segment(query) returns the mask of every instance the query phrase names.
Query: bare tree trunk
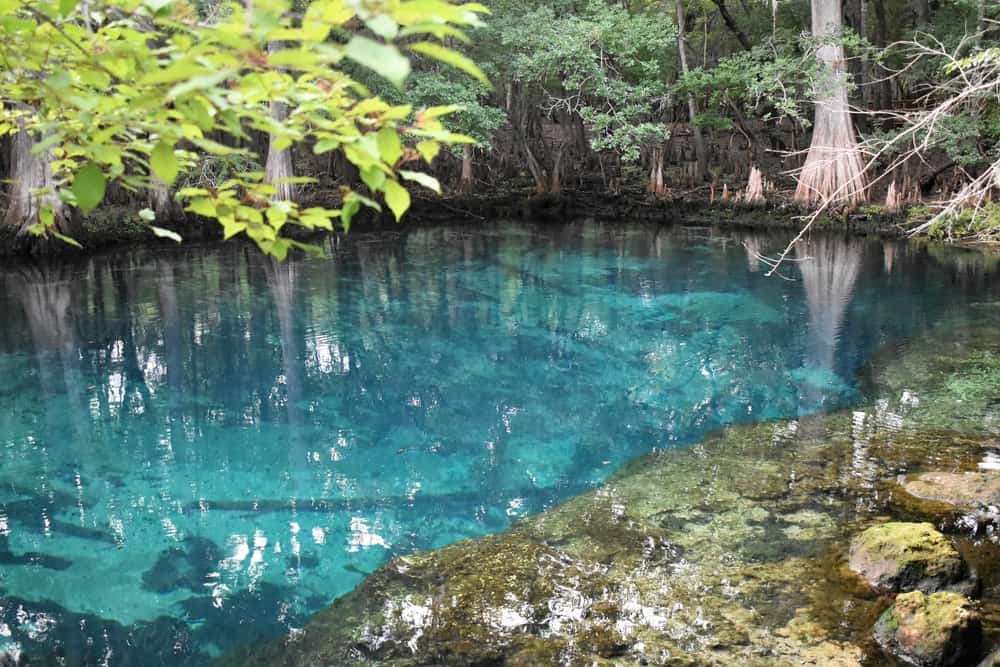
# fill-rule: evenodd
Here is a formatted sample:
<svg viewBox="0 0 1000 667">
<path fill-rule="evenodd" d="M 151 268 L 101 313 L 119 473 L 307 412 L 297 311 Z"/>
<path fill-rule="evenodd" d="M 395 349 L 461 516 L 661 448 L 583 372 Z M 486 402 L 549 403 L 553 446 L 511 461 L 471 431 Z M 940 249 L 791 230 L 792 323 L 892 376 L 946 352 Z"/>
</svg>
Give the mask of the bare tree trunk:
<svg viewBox="0 0 1000 667">
<path fill-rule="evenodd" d="M 555 193 L 561 192 L 562 186 L 561 172 L 562 170 L 562 164 L 565 152 L 565 144 L 559 143 L 555 149 L 554 161 L 550 181 L 549 191 Z"/>
<path fill-rule="evenodd" d="M 736 22 L 725 3 L 725 0 L 712 0 L 717 7 L 724 22 L 727 27 L 736 37 L 743 49 L 747 51 L 752 50 L 752 45 L 750 40 L 744 31 L 739 26 Z"/>
<path fill-rule="evenodd" d="M 874 66 L 877 79 L 879 80 L 874 91 L 875 100 L 873 105 L 877 109 L 884 109 L 891 108 L 892 104 L 890 83 L 888 79 L 890 73 L 882 65 L 876 64 Z M 885 0 L 874 0 L 875 18 L 875 31 L 874 42 L 876 47 L 883 49 L 887 46 L 887 21 L 885 7 Z"/>
<path fill-rule="evenodd" d="M 16 238 L 26 239 L 33 238 L 28 229 L 40 221 L 39 213 L 47 207 L 51 209 L 56 228 L 60 233 L 69 233 L 70 213 L 57 195 L 55 179 L 51 166 L 51 152 L 32 153 L 35 139 L 23 126 L 10 140 L 10 185 L 7 195 L 8 204 L 3 219 L 3 225 L 14 232 Z"/>
<path fill-rule="evenodd" d="M 815 102 L 814 130 L 811 145 L 799 179 L 795 200 L 804 205 L 822 203 L 853 205 L 863 202 L 866 196 L 866 181 L 862 158 L 855 135 L 849 108 L 843 46 L 824 42 L 818 49 L 817 56 L 827 69 L 825 79 L 817 83 L 817 98 Z M 814 36 L 823 40 L 830 40 L 838 36 L 843 26 L 841 0 L 812 0 L 812 27 Z"/>
<path fill-rule="evenodd" d="M 663 195 L 665 192 L 664 173 L 664 149 L 662 145 L 656 146 L 656 153 L 654 189 L 654 193 L 658 195 Z"/>
<path fill-rule="evenodd" d="M 977 25 L 975 39 L 975 45 L 978 49 L 982 43 L 982 38 L 988 27 L 986 16 L 986 7 L 985 0 L 977 0 Z"/>
<path fill-rule="evenodd" d="M 463 146 L 463 152 L 461 173 L 460 182 L 460 192 L 471 192 L 473 181 L 472 163 L 473 155 L 473 148 L 469 143 Z"/>
<path fill-rule="evenodd" d="M 269 137 L 269 142 L 265 168 L 265 182 L 275 185 L 276 191 L 273 196 L 276 201 L 289 201 L 295 199 L 295 190 L 294 185 L 286 180 L 294 176 L 291 152 L 289 148 L 277 149 L 276 144 L 276 137 L 272 133 Z M 271 102 L 270 109 L 272 118 L 279 124 L 284 122 L 288 114 L 286 105 L 279 102 Z M 281 49 L 277 42 L 268 43 L 268 52 L 274 52 Z"/>
<path fill-rule="evenodd" d="M 152 188 L 149 192 L 149 198 L 150 208 L 155 212 L 157 219 L 161 220 L 170 216 L 172 206 L 171 205 L 170 192 L 168 186 L 158 179 L 154 177 L 155 180 Z"/>
<path fill-rule="evenodd" d="M 697 180 L 704 180 L 707 166 L 706 161 L 706 151 L 701 129 L 695 122 L 698 113 L 697 102 L 692 94 L 688 94 L 687 99 L 689 113 L 695 147 L 697 164 Z M 677 17 L 678 41 L 678 48 L 682 74 L 687 75 L 689 71 L 686 52 L 685 27 L 685 18 L 682 0 L 675 0 Z"/>
<path fill-rule="evenodd" d="M 528 144 L 527 139 L 523 139 L 523 145 L 528 163 L 529 169 L 535 181 L 537 194 L 542 194 L 548 191 L 548 180 L 546 172 L 537 159 Z"/>
<path fill-rule="evenodd" d="M 862 103 L 867 108 L 871 108 L 872 96 L 872 89 L 870 83 L 870 63 L 863 59 L 858 58 L 858 65 L 857 74 Z M 868 6 L 868 0 L 859 0 L 857 4 L 857 23 L 856 30 L 861 38 L 867 40 L 869 35 Z"/>
</svg>

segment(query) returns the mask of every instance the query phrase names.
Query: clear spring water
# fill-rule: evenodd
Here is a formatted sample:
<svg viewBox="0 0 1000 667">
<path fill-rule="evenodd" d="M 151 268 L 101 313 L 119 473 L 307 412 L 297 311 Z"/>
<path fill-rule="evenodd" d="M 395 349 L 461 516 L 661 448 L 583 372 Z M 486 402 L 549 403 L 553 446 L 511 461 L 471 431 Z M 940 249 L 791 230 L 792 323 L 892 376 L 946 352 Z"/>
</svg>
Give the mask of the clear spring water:
<svg viewBox="0 0 1000 667">
<path fill-rule="evenodd" d="M 684 446 L 723 424 L 792 416 L 845 406 L 860 399 L 856 372 L 874 352 L 941 322 L 969 322 L 997 303 L 996 268 L 979 253 L 819 236 L 782 269 L 787 279 L 767 278 L 755 254 L 779 251 L 784 237 L 645 225 L 582 223 L 556 227 L 505 224 L 361 234 L 329 246 L 329 257 L 274 264 L 237 245 L 140 250 L 51 265 L 7 265 L 0 277 L 0 651 L 107 664 L 196 664 L 251 641 L 292 632 L 392 556 L 502 530 L 517 518 L 593 486 L 628 460 L 656 448 Z"/>
</svg>

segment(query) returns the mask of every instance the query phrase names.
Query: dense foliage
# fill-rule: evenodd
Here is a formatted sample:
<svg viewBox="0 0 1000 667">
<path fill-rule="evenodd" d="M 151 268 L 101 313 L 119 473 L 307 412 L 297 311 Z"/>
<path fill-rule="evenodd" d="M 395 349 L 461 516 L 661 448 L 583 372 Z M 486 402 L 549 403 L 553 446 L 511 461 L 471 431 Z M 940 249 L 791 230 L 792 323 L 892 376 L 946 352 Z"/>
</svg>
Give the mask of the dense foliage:
<svg viewBox="0 0 1000 667">
<path fill-rule="evenodd" d="M 935 227 L 966 219 L 948 235 L 988 231 L 1000 139 L 996 8 L 983 0 L 847 0 L 828 26 L 820 14 L 833 6 L 816 0 L 498 0 L 461 4 L 439 0 L 323 0 L 293 4 L 273 0 L 245 0 L 245 4 L 167 0 L 51 1 L 1 0 L 0 49 L 7 161 L 0 169 L 10 179 L 34 171 L 32 205 L 11 185 L 6 225 L 54 235 L 71 229 L 66 204 L 86 211 L 111 202 L 170 219 L 164 200 L 179 200 L 187 211 L 218 220 L 228 236 L 244 233 L 279 257 L 295 244 L 282 231 L 287 224 L 313 229 L 348 228 L 359 209 L 387 207 L 397 218 L 410 206 L 413 188 L 499 188 L 546 194 L 568 188 L 615 191 L 647 189 L 656 196 L 743 191 L 753 171 L 790 192 L 798 180 L 800 201 L 819 208 L 885 199 L 889 211 L 909 202 L 944 203 Z M 812 140 L 852 159 L 829 168 L 821 151 L 806 152 Z M 34 162 L 17 156 L 29 140 Z M 744 201 L 763 202 L 765 193 L 753 192 Z"/>
<path fill-rule="evenodd" d="M 337 208 L 299 208 L 295 202 L 275 197 L 277 187 L 259 170 L 233 172 L 212 187 L 183 187 L 177 193 L 189 211 L 219 221 L 227 238 L 244 232 L 266 252 L 282 258 L 295 242 L 281 235 L 283 226 L 293 224 L 312 229 L 330 229 L 338 218 L 346 230 L 360 206 L 381 207 L 372 197 L 378 192 L 397 219 L 409 208 L 410 197 L 403 180 L 438 190 L 436 179 L 410 165 L 432 161 L 442 144 L 469 140 L 443 128 L 440 118 L 455 110 L 449 106 L 424 109 L 386 102 L 349 76 L 341 65 L 346 61 L 365 67 L 395 86 L 403 86 L 411 70 L 406 51 L 448 63 L 484 80 L 479 68 L 441 41 L 462 36 L 460 27 L 475 26 L 484 8 L 476 4 L 453 5 L 441 0 L 411 0 L 389 4 L 328 0 L 315 0 L 302 10 L 285 0 L 257 0 L 200 7 L 180 0 L 112 0 L 101 2 L 6 0 L 0 22 L 0 58 L 5 64 L 1 93 L 6 104 L 0 131 L 34 136 L 33 154 L 51 152 L 52 187 L 60 201 L 88 212 L 100 204 L 111 181 L 133 192 L 173 185 L 179 176 L 206 158 L 253 155 L 237 143 L 254 130 L 268 134 L 277 151 L 307 144 L 316 155 L 339 149 L 361 174 L 371 197 L 345 186 Z M 57 203 L 50 198 L 30 231 L 61 235 L 56 217 Z M 277 120 L 274 105 L 283 105 L 291 111 Z M 396 38 L 409 38 L 403 47 L 395 45 Z M 154 227 L 161 236 L 173 233 Z"/>
</svg>

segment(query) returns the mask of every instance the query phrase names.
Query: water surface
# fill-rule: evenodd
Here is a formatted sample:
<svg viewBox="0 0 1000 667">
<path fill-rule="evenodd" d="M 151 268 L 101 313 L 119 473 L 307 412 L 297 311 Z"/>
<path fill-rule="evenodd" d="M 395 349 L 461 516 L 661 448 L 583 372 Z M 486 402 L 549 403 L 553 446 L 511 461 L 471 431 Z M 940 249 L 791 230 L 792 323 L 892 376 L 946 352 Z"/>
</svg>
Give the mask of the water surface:
<svg viewBox="0 0 1000 667">
<path fill-rule="evenodd" d="M 0 649 L 120 664 L 197 663 L 253 640 L 287 634 L 392 556 L 503 530 L 518 518 L 597 485 L 625 462 L 651 450 L 689 445 L 721 425 L 796 416 L 850 405 L 862 399 L 856 372 L 878 349 L 900 345 L 930 327 L 965 325 L 995 317 L 997 266 L 976 252 L 817 235 L 777 277 L 766 278 L 756 255 L 780 251 L 784 237 L 675 227 L 584 222 L 560 227 L 503 224 L 354 235 L 329 245 L 329 258 L 274 263 L 237 244 L 128 251 L 72 263 L 8 265 L 0 274 Z"/>
</svg>

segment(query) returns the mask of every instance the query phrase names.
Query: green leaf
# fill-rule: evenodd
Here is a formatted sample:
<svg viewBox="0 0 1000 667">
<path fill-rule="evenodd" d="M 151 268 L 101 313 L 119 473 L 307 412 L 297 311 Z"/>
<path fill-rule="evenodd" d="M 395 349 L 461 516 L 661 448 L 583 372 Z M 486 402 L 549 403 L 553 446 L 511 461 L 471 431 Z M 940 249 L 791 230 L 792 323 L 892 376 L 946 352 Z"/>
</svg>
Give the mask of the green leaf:
<svg viewBox="0 0 1000 667">
<path fill-rule="evenodd" d="M 377 35 L 387 40 L 394 40 L 399 32 L 399 26 L 388 14 L 378 14 L 366 22 L 367 27 Z"/>
<path fill-rule="evenodd" d="M 66 17 L 70 15 L 75 9 L 77 4 L 77 0 L 59 0 L 59 10 L 62 17 Z"/>
<path fill-rule="evenodd" d="M 340 216 L 345 232 L 349 232 L 352 220 L 354 216 L 360 208 L 361 204 L 357 199 L 346 199 L 343 203 Z"/>
<path fill-rule="evenodd" d="M 420 115 L 424 118 L 431 119 L 437 118 L 463 110 L 465 106 L 457 104 L 453 104 L 451 105 L 446 105 L 430 107 L 420 111 Z"/>
<path fill-rule="evenodd" d="M 54 237 L 61 241 L 79 249 L 82 249 L 83 246 L 77 241 L 71 237 L 60 233 L 54 229 L 49 231 Z"/>
<path fill-rule="evenodd" d="M 155 220 L 156 216 L 154 211 L 148 208 L 144 208 L 139 211 L 138 214 L 141 219 L 147 222 L 151 222 Z"/>
<path fill-rule="evenodd" d="M 362 36 L 354 36 L 346 46 L 345 54 L 348 58 L 373 71 L 401 88 L 410 72 L 410 64 L 408 59 L 402 55 L 395 46 L 383 44 Z"/>
<path fill-rule="evenodd" d="M 150 167 L 156 176 L 168 186 L 172 184 L 176 178 L 179 170 L 179 166 L 172 146 L 169 145 L 163 141 L 159 141 L 155 146 L 150 155 Z"/>
<path fill-rule="evenodd" d="M 186 210 L 202 216 L 215 218 L 217 210 L 214 202 L 208 198 L 195 198 L 189 204 Z"/>
<path fill-rule="evenodd" d="M 451 25 L 432 22 L 413 24 L 399 32 L 399 36 L 405 37 L 422 34 L 431 34 L 443 42 L 448 37 L 452 37 L 468 44 L 470 41 L 463 31 Z"/>
<path fill-rule="evenodd" d="M 381 189 L 386 180 L 386 174 L 378 167 L 373 165 L 360 170 L 361 179 L 371 191 L 375 192 Z"/>
<path fill-rule="evenodd" d="M 389 165 L 394 165 L 401 156 L 403 152 L 400 139 L 396 131 L 392 128 L 385 127 L 381 129 L 377 134 L 376 139 L 379 152 L 383 160 Z"/>
<path fill-rule="evenodd" d="M 440 152 L 440 146 L 439 142 L 428 140 L 417 142 L 416 149 L 428 164 L 431 164 L 434 159 Z"/>
<path fill-rule="evenodd" d="M 318 141 L 313 148 L 313 152 L 318 155 L 335 150 L 339 147 L 341 143 L 338 139 L 330 138 L 326 138 Z"/>
<path fill-rule="evenodd" d="M 457 68 L 469 74 L 491 88 L 493 88 L 488 78 L 476 64 L 468 57 L 452 49 L 430 42 L 422 41 L 409 45 L 409 48 L 414 51 L 431 57 L 439 61 Z"/>
<path fill-rule="evenodd" d="M 420 172 L 401 170 L 398 172 L 404 179 L 415 182 L 441 195 L 441 187 L 439 181 L 433 176 Z"/>
<path fill-rule="evenodd" d="M 182 243 L 182 237 L 177 233 L 167 229 L 151 225 L 150 228 L 157 237 L 170 239 L 178 243 Z"/>
<path fill-rule="evenodd" d="M 398 223 L 405 212 L 409 209 L 411 202 L 411 198 L 409 193 L 405 188 L 395 181 L 389 181 L 385 182 L 385 200 L 390 209 L 393 213 Z"/>
<path fill-rule="evenodd" d="M 93 163 L 88 162 L 76 173 L 71 189 L 76 199 L 78 206 L 84 213 L 88 213 L 97 207 L 104 197 L 106 186 L 105 176 L 99 167 Z"/>
</svg>

